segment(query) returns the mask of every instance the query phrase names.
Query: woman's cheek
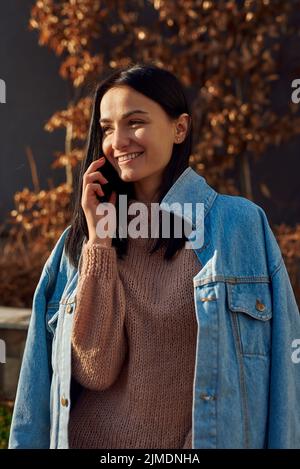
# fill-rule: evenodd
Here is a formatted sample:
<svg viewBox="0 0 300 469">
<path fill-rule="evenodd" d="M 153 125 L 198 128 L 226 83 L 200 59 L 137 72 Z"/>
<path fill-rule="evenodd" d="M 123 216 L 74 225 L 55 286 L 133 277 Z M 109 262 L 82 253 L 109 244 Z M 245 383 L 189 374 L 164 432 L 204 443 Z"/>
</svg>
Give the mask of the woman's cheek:
<svg viewBox="0 0 300 469">
<path fill-rule="evenodd" d="M 149 133 L 150 132 L 147 132 L 146 128 L 145 128 L 136 129 L 136 130 L 134 134 L 136 140 L 140 140 L 142 144 L 142 140 L 145 144 L 145 141 L 150 140 Z"/>
<path fill-rule="evenodd" d="M 104 142 L 103 140 L 102 143 L 102 151 L 106 157 L 107 153 L 108 155 L 109 145 L 107 141 L 107 137 Z"/>
</svg>

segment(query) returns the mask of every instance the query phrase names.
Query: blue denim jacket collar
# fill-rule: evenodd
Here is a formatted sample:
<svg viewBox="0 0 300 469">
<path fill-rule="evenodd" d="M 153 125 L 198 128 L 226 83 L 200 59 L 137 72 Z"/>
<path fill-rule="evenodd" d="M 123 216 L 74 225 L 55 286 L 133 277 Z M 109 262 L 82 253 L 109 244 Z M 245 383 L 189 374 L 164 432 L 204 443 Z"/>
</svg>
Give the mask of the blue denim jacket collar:
<svg viewBox="0 0 300 469">
<path fill-rule="evenodd" d="M 206 217 L 214 202 L 217 196 L 217 192 L 211 187 L 207 183 L 205 179 L 189 166 L 183 172 L 175 182 L 162 200 L 161 205 L 164 203 L 170 204 L 177 203 L 183 208 L 183 204 L 187 204 L 204 203 L 204 217 Z M 195 229 L 197 224 L 195 218 L 196 213 L 193 209 L 188 215 L 193 229 Z M 180 212 L 178 212 L 179 216 Z"/>
</svg>

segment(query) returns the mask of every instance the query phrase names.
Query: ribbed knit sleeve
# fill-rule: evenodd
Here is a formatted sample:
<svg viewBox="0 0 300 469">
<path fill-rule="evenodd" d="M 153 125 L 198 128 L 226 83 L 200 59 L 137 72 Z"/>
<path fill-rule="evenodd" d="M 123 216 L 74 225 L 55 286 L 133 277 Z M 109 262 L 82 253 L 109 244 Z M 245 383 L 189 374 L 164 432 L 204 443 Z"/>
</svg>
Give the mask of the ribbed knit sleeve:
<svg viewBox="0 0 300 469">
<path fill-rule="evenodd" d="M 82 261 L 79 267 L 79 276 L 76 297 L 76 305 L 72 333 L 72 376 L 84 387 L 91 390 L 105 390 L 113 384 L 119 375 L 127 350 L 127 340 L 125 330 L 125 296 L 123 286 L 119 277 L 117 267 L 117 255 L 114 247 L 103 247 L 97 244 L 89 246 L 84 244 L 82 254 Z"/>
</svg>

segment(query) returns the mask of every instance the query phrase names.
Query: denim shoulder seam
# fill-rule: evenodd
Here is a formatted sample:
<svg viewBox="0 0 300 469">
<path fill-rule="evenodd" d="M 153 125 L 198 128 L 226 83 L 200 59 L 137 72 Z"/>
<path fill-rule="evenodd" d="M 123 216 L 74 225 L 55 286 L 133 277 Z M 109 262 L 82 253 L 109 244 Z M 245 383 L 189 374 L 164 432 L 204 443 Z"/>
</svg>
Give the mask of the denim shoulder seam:
<svg viewBox="0 0 300 469">
<path fill-rule="evenodd" d="M 209 205 L 207 211 L 205 215 L 205 219 L 206 218 L 208 214 L 211 210 L 216 201 L 216 200 L 219 196 L 220 195 L 217 191 L 213 190 L 215 191 L 211 194 L 210 193 Z"/>
</svg>

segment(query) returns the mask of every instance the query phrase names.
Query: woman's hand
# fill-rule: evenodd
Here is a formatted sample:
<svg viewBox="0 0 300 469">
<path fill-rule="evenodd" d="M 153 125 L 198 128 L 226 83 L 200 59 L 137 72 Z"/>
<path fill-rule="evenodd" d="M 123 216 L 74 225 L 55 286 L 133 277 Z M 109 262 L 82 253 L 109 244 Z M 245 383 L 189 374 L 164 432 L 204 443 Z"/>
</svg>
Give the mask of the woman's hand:
<svg viewBox="0 0 300 469">
<path fill-rule="evenodd" d="M 97 195 L 101 197 L 105 195 L 99 182 L 103 184 L 109 183 L 107 180 L 97 169 L 103 166 L 106 161 L 104 157 L 92 162 L 84 174 L 83 179 L 83 183 L 81 204 L 85 215 L 88 227 L 89 239 L 87 244 L 98 244 L 105 247 L 111 247 L 112 243 L 112 239 L 109 235 L 105 238 L 101 238 L 97 235 L 96 230 L 97 223 L 105 216 L 103 215 L 96 215 L 96 209 L 100 203 L 97 197 Z M 116 192 L 113 190 L 108 202 L 115 205 L 116 201 Z M 106 213 L 105 217 L 107 217 Z"/>
</svg>

